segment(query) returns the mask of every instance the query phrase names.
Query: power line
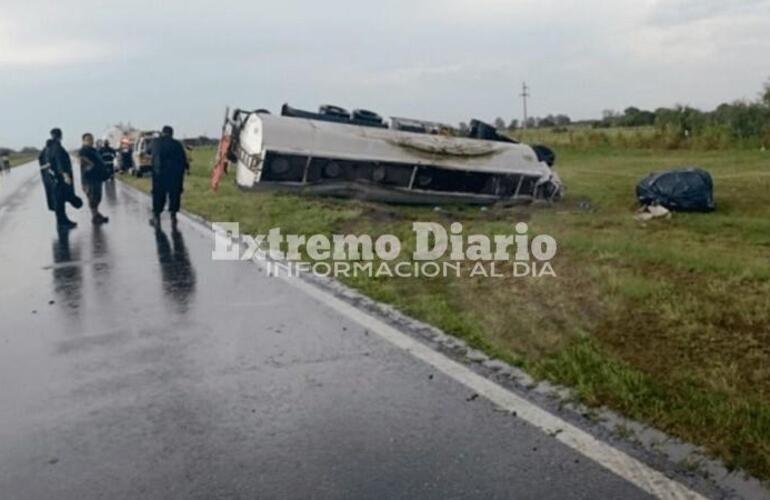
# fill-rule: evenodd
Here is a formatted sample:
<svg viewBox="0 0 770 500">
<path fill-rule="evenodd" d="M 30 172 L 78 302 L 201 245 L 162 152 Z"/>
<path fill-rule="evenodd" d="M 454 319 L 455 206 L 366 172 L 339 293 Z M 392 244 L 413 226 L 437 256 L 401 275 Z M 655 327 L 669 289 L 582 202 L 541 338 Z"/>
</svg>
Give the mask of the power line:
<svg viewBox="0 0 770 500">
<path fill-rule="evenodd" d="M 522 97 L 523 105 L 523 119 L 522 128 L 526 128 L 528 119 L 527 112 L 527 99 L 530 95 L 528 91 L 529 88 L 524 81 L 522 84 L 522 93 L 519 95 Z"/>
</svg>

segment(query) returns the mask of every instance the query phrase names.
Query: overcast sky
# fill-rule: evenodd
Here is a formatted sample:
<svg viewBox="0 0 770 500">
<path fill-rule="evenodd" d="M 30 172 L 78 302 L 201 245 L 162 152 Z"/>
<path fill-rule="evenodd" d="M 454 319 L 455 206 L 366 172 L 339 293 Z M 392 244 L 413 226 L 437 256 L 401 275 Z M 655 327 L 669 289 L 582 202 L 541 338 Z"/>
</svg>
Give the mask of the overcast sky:
<svg viewBox="0 0 770 500">
<path fill-rule="evenodd" d="M 521 118 L 520 84 L 525 79 L 531 88 L 530 115 L 566 113 L 575 118 L 599 117 L 604 109 L 622 109 L 630 105 L 651 108 L 679 103 L 708 108 L 740 98 L 754 99 L 770 73 L 770 0 L 391 0 L 374 2 L 363 0 L 227 0 L 135 0 L 111 2 L 92 0 L 0 0 L 0 146 L 42 145 L 51 126 L 62 126 L 69 145 L 84 131 L 99 132 L 116 121 L 129 121 L 142 128 L 157 128 L 166 123 L 176 126 L 179 135 L 218 134 L 225 105 L 277 110 L 283 102 L 311 110 L 321 103 L 372 109 L 385 116 L 406 116 L 455 122 L 468 119 Z"/>
</svg>

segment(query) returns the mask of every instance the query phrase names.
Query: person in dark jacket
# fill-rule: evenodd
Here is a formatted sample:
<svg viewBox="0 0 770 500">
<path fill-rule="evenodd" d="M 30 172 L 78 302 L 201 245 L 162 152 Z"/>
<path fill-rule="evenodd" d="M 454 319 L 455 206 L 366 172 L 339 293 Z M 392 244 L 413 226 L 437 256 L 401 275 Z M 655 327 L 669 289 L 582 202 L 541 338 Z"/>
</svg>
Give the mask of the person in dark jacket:
<svg viewBox="0 0 770 500">
<path fill-rule="evenodd" d="M 38 156 L 38 162 L 40 167 L 41 177 L 45 192 L 48 209 L 55 212 L 57 217 L 57 223 L 67 218 L 65 210 L 58 212 L 58 200 L 56 196 L 56 177 L 51 168 L 48 158 L 48 152 L 53 143 L 53 139 L 48 139 L 45 145 L 40 152 Z"/>
<path fill-rule="evenodd" d="M 186 152 L 182 144 L 173 138 L 173 129 L 169 126 L 164 126 L 161 135 L 152 144 L 152 173 L 153 217 L 150 222 L 156 227 L 160 227 L 160 216 L 168 201 L 168 209 L 170 213 L 172 223 L 175 227 L 177 221 L 176 215 L 180 208 L 185 173 L 189 168 Z"/>
<path fill-rule="evenodd" d="M 100 155 L 105 166 L 109 174 L 109 178 L 113 178 L 115 169 L 115 162 L 117 154 L 116 150 L 110 146 L 109 140 L 105 139 L 102 145 L 98 150 L 99 155 Z"/>
<path fill-rule="evenodd" d="M 66 213 L 66 203 L 68 202 L 78 209 L 82 206 L 82 201 L 75 193 L 74 189 L 71 163 L 69 154 L 61 144 L 62 136 L 62 130 L 55 128 L 50 131 L 51 137 L 46 143 L 38 158 L 48 206 L 50 210 L 55 212 L 58 227 L 62 229 L 70 229 L 76 227 L 76 223 L 70 220 Z"/>
<path fill-rule="evenodd" d="M 79 159 L 81 171 L 81 182 L 83 190 L 87 197 L 92 214 L 92 222 L 95 224 L 102 224 L 108 222 L 109 218 L 101 214 L 98 209 L 100 203 L 102 198 L 103 187 L 103 183 L 109 176 L 107 168 L 98 152 L 94 147 L 94 140 L 93 135 L 89 133 L 85 133 L 82 137 L 83 144 L 79 152 Z"/>
<path fill-rule="evenodd" d="M 122 174 L 129 171 L 133 168 L 133 152 L 132 148 L 131 143 L 128 138 L 123 138 L 121 141 L 120 148 L 118 154 L 119 172 Z"/>
</svg>

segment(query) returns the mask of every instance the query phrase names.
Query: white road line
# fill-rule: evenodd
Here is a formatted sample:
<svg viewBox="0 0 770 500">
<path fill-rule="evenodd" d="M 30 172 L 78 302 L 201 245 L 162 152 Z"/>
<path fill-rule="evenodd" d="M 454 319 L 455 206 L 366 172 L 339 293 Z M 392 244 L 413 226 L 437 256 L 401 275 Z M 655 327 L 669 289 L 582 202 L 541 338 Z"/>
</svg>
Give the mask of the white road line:
<svg viewBox="0 0 770 500">
<path fill-rule="evenodd" d="M 339 313 L 360 324 L 385 340 L 445 374 L 506 411 L 515 411 L 518 417 L 547 434 L 553 435 L 560 442 L 578 452 L 655 497 L 668 500 L 691 499 L 706 499 L 703 496 L 616 448 L 595 438 L 590 434 L 466 367 L 373 316 L 336 297 L 332 294 L 299 278 L 278 274 L 281 279 Z M 214 230 L 211 224 L 207 228 L 191 217 L 191 225 L 213 238 Z"/>
<path fill-rule="evenodd" d="M 280 275 L 283 280 L 336 311 L 360 324 L 389 342 L 442 372 L 507 411 L 515 411 L 518 417 L 546 433 L 554 435 L 556 439 L 654 496 L 663 499 L 700 499 L 704 497 L 610 445 L 595 438 L 591 435 L 501 386 L 407 335 L 378 319 L 319 288 L 300 279 Z"/>
</svg>

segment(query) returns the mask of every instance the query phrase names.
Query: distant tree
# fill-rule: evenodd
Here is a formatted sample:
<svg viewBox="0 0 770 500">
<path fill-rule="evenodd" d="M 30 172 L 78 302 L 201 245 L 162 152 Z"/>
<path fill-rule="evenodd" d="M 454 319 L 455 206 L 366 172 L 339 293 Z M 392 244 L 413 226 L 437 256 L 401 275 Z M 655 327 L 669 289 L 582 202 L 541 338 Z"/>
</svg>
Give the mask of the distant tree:
<svg viewBox="0 0 770 500">
<path fill-rule="evenodd" d="M 559 114 L 555 116 L 554 120 L 556 125 L 562 127 L 570 124 L 571 123 L 571 119 L 568 115 L 564 114 Z"/>
<path fill-rule="evenodd" d="M 538 119 L 534 117 L 528 117 L 526 121 L 525 122 L 525 128 L 536 128 L 538 125 Z"/>
<path fill-rule="evenodd" d="M 519 127 L 519 123 L 517 119 L 513 119 L 509 122 L 508 129 L 513 130 L 518 129 Z"/>
<path fill-rule="evenodd" d="M 639 113 L 637 120 L 637 124 L 640 126 L 647 126 L 655 124 L 656 115 L 652 111 L 644 110 Z"/>
<path fill-rule="evenodd" d="M 36 155 L 39 153 L 39 149 L 35 147 L 26 146 L 28 147 L 23 147 L 19 152 L 24 155 Z"/>
<path fill-rule="evenodd" d="M 733 105 L 729 103 L 724 102 L 717 106 L 717 107 L 714 112 L 718 114 L 723 113 L 729 111 L 732 107 Z"/>
<path fill-rule="evenodd" d="M 635 127 L 655 124 L 655 114 L 649 111 L 644 111 L 632 106 L 625 109 L 623 115 L 616 120 L 619 125 L 630 127 Z"/>
<path fill-rule="evenodd" d="M 601 126 L 606 127 L 612 127 L 618 125 L 619 115 L 615 110 L 607 109 L 602 111 L 602 115 Z"/>
<path fill-rule="evenodd" d="M 748 139 L 754 137 L 761 137 L 769 130 L 768 125 L 770 122 L 770 109 L 762 104 L 756 103 L 737 102 L 727 105 L 721 105 L 713 112 L 708 114 L 707 116 L 712 124 L 725 126 L 730 131 L 733 137 L 741 139 Z"/>
<path fill-rule="evenodd" d="M 550 114 L 545 117 L 538 120 L 538 127 L 542 127 L 545 128 L 550 127 L 554 127 L 556 124 L 556 120 L 554 116 Z"/>
<path fill-rule="evenodd" d="M 465 134 L 469 133 L 470 129 L 468 124 L 465 122 L 460 122 L 458 126 L 458 130 L 462 133 Z"/>
<path fill-rule="evenodd" d="M 705 126 L 707 122 L 707 114 L 697 109 L 687 106 L 678 105 L 674 108 L 660 108 L 655 111 L 656 119 L 655 123 L 658 127 L 683 137 L 689 137 L 693 134 L 701 131 Z"/>
<path fill-rule="evenodd" d="M 761 96 L 761 100 L 766 106 L 770 106 L 770 79 L 769 79 L 765 82 Z"/>
<path fill-rule="evenodd" d="M 204 135 L 201 135 L 197 137 L 186 138 L 181 141 L 187 146 L 193 147 L 216 146 L 220 142 L 216 139 L 208 137 Z"/>
<path fill-rule="evenodd" d="M 496 129 L 501 130 L 506 128 L 505 125 L 505 121 L 500 117 L 496 117 L 494 121 L 494 125 Z"/>
<path fill-rule="evenodd" d="M 632 106 L 628 107 L 624 110 L 624 116 L 632 116 L 637 115 L 641 111 L 639 108 Z"/>
</svg>

